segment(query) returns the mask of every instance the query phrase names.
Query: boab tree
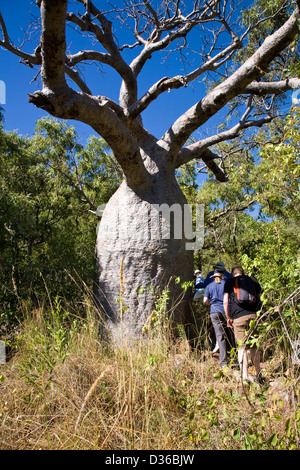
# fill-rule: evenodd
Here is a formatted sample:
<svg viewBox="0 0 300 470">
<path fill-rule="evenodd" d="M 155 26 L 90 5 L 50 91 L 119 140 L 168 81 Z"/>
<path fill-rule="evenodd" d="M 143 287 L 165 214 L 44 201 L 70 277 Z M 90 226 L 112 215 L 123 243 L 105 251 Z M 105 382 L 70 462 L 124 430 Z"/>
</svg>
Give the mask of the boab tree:
<svg viewBox="0 0 300 470">
<path fill-rule="evenodd" d="M 220 182 L 225 181 L 227 177 L 225 168 L 212 146 L 222 141 L 237 137 L 243 130 L 262 125 L 272 119 L 272 105 L 274 96 L 299 86 L 298 78 L 278 79 L 276 60 L 297 37 L 300 2 L 276 1 L 272 7 L 268 4 L 269 13 L 248 21 L 240 22 L 243 3 L 226 0 L 166 0 L 162 1 L 134 0 L 119 1 L 116 6 L 105 2 L 54 0 L 37 0 L 36 4 L 40 8 L 41 26 L 40 43 L 31 55 L 11 43 L 4 19 L 0 16 L 3 37 L 0 45 L 17 55 L 30 66 L 40 66 L 42 88 L 29 96 L 29 101 L 57 118 L 78 120 L 90 125 L 110 146 L 124 173 L 124 180 L 105 208 L 99 229 L 96 249 L 99 268 L 99 299 L 108 314 L 108 323 L 116 338 L 121 327 L 126 336 L 138 336 L 151 312 L 153 301 L 153 290 L 168 284 L 175 307 L 173 313 L 175 322 L 189 322 L 187 302 L 180 301 L 174 277 L 180 276 L 181 282 L 192 279 L 193 251 L 187 248 L 188 237 L 185 230 L 178 233 L 179 206 L 183 218 L 186 201 L 175 179 L 175 169 L 194 159 L 202 160 Z M 178 117 L 162 136 L 154 136 L 143 126 L 143 112 L 164 93 L 191 85 L 199 87 L 195 104 Z M 195 49 L 194 62 L 185 65 L 186 73 L 167 78 L 161 66 L 162 77 L 143 94 L 138 85 L 144 69 L 151 71 L 151 57 L 164 50 L 169 57 L 177 52 L 181 57 Z M 118 102 L 106 96 L 93 94 L 80 72 L 79 65 L 93 60 L 116 71 L 121 80 Z M 238 104 L 244 103 L 244 111 L 233 126 L 204 138 L 190 140 L 197 130 L 222 109 L 234 101 Z M 92 40 L 93 49 L 70 52 L 66 39 L 66 26 L 74 27 Z M 210 81 L 208 91 L 204 92 L 203 79 L 208 74 L 214 74 L 215 82 Z M 127 26 L 126 43 L 122 44 L 123 30 Z M 163 206 L 162 215 L 162 219 L 156 215 Z M 162 233 L 167 225 L 169 237 Z M 132 33 L 132 42 L 128 42 L 128 33 Z M 233 61 L 238 54 L 240 61 Z M 255 41 L 256 32 L 260 39 Z M 172 207 L 175 217 L 171 217 Z"/>
</svg>

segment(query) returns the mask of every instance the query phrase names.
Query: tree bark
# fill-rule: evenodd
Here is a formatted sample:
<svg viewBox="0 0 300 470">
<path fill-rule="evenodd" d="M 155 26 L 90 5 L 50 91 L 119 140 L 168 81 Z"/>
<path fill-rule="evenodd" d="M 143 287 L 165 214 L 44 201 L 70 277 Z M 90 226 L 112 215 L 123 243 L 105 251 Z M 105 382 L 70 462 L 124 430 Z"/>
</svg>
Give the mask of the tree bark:
<svg viewBox="0 0 300 470">
<path fill-rule="evenodd" d="M 193 278 L 193 251 L 187 249 L 188 238 L 184 235 L 187 231 L 184 222 L 184 211 L 188 210 L 187 202 L 174 177 L 174 171 L 162 175 L 158 173 L 152 176 L 147 185 L 132 189 L 125 180 L 106 206 L 99 226 L 96 251 L 100 275 L 99 280 L 98 299 L 104 314 L 105 327 L 118 345 L 123 337 L 128 341 L 141 337 L 143 329 L 153 311 L 155 299 L 166 289 L 170 290 L 171 298 L 166 313 L 170 319 L 171 329 L 176 335 L 176 324 L 192 324 L 189 311 L 190 291 L 184 292 L 180 284 Z M 175 283 L 176 277 L 180 277 L 180 283 Z"/>
</svg>

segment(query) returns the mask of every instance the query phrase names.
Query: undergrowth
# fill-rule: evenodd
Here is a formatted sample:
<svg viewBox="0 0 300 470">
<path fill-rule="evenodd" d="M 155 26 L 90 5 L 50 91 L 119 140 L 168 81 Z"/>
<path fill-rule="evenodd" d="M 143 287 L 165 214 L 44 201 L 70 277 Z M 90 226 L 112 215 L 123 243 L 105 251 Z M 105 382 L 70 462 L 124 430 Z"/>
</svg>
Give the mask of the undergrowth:
<svg viewBox="0 0 300 470">
<path fill-rule="evenodd" d="M 139 343 L 129 347 L 114 348 L 99 334 L 96 312 L 90 307 L 84 320 L 69 314 L 57 300 L 50 312 L 39 310 L 27 316 L 18 335 L 13 356 L 0 370 L 0 449 L 5 450 L 37 449 L 70 450 L 239 450 L 300 449 L 299 366 L 292 363 L 286 352 L 273 341 L 273 351 L 263 358 L 264 386 L 246 385 L 239 381 L 239 373 L 234 354 L 227 373 L 219 370 L 218 361 L 207 347 L 191 348 L 182 331 L 178 340 L 171 340 L 166 328 L 149 331 Z"/>
</svg>

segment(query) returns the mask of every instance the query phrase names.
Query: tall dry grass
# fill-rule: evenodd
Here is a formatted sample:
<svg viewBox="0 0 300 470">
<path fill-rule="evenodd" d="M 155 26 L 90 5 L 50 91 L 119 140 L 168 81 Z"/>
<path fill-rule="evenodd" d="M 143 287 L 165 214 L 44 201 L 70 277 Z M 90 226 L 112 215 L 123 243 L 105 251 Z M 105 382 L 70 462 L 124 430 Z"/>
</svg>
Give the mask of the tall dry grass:
<svg viewBox="0 0 300 470">
<path fill-rule="evenodd" d="M 120 450 L 277 449 L 299 449 L 300 422 L 298 369 L 286 365 L 285 358 L 279 353 L 269 357 L 264 367 L 266 385 L 260 388 L 255 385 L 247 386 L 238 381 L 239 372 L 234 358 L 227 374 L 219 370 L 218 361 L 206 347 L 199 346 L 192 351 L 183 333 L 177 341 L 171 340 L 167 328 L 149 331 L 142 341 L 129 347 L 112 348 L 99 333 L 97 315 L 89 304 L 85 320 L 81 320 L 69 314 L 57 302 L 50 313 L 40 310 L 28 315 L 19 335 L 13 357 L 0 370 L 0 449 L 5 450 L 40 449 L 63 450 Z"/>
</svg>

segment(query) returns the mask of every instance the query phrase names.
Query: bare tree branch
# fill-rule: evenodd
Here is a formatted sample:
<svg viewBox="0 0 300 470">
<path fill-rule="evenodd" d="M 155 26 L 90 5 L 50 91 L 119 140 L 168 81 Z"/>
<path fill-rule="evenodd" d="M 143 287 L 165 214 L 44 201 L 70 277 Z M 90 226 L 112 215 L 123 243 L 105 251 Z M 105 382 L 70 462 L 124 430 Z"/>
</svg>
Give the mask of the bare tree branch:
<svg viewBox="0 0 300 470">
<path fill-rule="evenodd" d="M 215 176 L 220 182 L 224 182 L 228 180 L 228 176 L 223 168 L 217 164 L 215 160 L 221 160 L 218 155 L 208 148 L 204 147 L 202 150 L 197 153 L 197 158 L 202 159 L 206 166 L 212 171 Z M 190 153 L 189 149 L 185 148 L 180 152 L 180 157 L 178 158 L 176 168 L 196 157 L 194 154 L 192 158 L 190 158 Z"/>
<path fill-rule="evenodd" d="M 248 203 L 241 206 L 231 207 L 228 208 L 221 212 L 220 212 L 209 218 L 208 222 L 211 223 L 212 223 L 219 219 L 220 218 L 225 216 L 230 213 L 241 212 L 247 209 L 257 202 L 257 200 L 255 199 L 251 199 Z"/>
<path fill-rule="evenodd" d="M 224 50 L 220 52 L 213 58 L 211 58 L 205 63 L 193 71 L 186 75 L 176 76 L 172 78 L 164 77 L 151 87 L 143 97 L 132 105 L 129 109 L 129 114 L 133 117 L 135 117 L 147 108 L 149 104 L 155 100 L 160 94 L 171 89 L 176 89 L 187 86 L 187 84 L 200 77 L 204 73 L 208 71 L 214 71 L 232 56 L 233 52 L 241 47 L 240 41 L 236 41 Z"/>
<path fill-rule="evenodd" d="M 177 158 L 176 167 L 177 167 L 194 159 L 202 158 L 202 153 L 204 148 L 208 148 L 221 142 L 231 140 L 238 137 L 242 131 L 251 127 L 261 127 L 265 124 L 271 122 L 274 116 L 269 115 L 263 118 L 256 120 L 247 120 L 247 118 L 250 113 L 252 109 L 251 102 L 251 98 L 250 96 L 248 106 L 244 114 L 238 123 L 234 126 L 232 128 L 201 140 L 193 143 L 186 147 L 182 149 Z"/>
<path fill-rule="evenodd" d="M 32 67 L 34 65 L 40 65 L 41 63 L 40 51 L 38 47 L 37 51 L 33 54 L 25 53 L 18 48 L 14 46 L 11 42 L 7 42 L 7 40 L 4 41 L 0 40 L 0 46 L 1 46 L 11 52 L 15 55 L 23 59 L 26 64 Z"/>
<path fill-rule="evenodd" d="M 242 94 L 246 87 L 263 74 L 272 60 L 295 38 L 298 33 L 298 24 L 299 10 L 297 9 L 281 28 L 267 38 L 255 53 L 227 79 L 217 86 L 200 101 L 180 117 L 175 122 L 162 138 L 169 148 L 170 152 L 174 154 L 178 152 L 189 137 L 194 131 L 228 103 L 234 97 Z"/>
<path fill-rule="evenodd" d="M 65 67 L 65 73 L 72 79 L 74 83 L 76 83 L 79 88 L 85 93 L 92 95 L 92 93 L 91 91 L 82 78 L 81 78 L 79 73 L 75 70 L 70 67 L 66 66 Z"/>
<path fill-rule="evenodd" d="M 288 90 L 300 88 L 300 79 L 292 78 L 276 82 L 258 81 L 265 74 L 271 61 L 292 42 L 298 33 L 299 0 L 295 11 L 284 25 L 266 39 L 259 49 L 232 74 L 225 67 L 237 50 L 243 47 L 242 42 L 261 22 L 274 19 L 289 3 L 285 2 L 271 16 L 261 18 L 258 23 L 249 25 L 239 36 L 234 29 L 235 5 L 227 0 L 195 0 L 187 6 L 180 0 L 167 0 L 155 10 L 151 0 L 126 0 L 122 7 L 106 13 L 101 5 L 98 9 L 91 0 L 76 0 L 85 7 L 85 14 L 67 12 L 67 0 L 38 0 L 37 5 L 41 8 L 42 27 L 41 44 L 31 55 L 12 45 L 2 14 L 0 24 L 3 38 L 0 45 L 20 57 L 29 66 L 40 65 L 43 89 L 29 96 L 30 101 L 57 117 L 77 119 L 91 125 L 110 145 L 127 178 L 133 180 L 134 164 L 137 165 L 140 181 L 147 177 L 141 154 L 149 148 L 158 150 L 162 159 L 161 148 L 168 163 L 174 168 L 195 158 L 201 158 L 220 180 L 226 180 L 224 169 L 216 163 L 221 159 L 209 149 L 217 143 L 235 138 L 245 129 L 261 126 L 272 119 L 271 109 L 267 109 L 264 117 L 254 119 L 250 117 L 251 109 L 249 105 L 241 120 L 231 128 L 183 148 L 189 136 L 234 98 L 249 95 L 263 96 L 280 94 Z M 141 113 L 156 99 L 167 90 L 185 87 L 207 72 L 216 72 L 225 79 L 178 119 L 158 142 L 141 124 Z M 177 49 L 183 55 L 183 47 L 188 47 L 186 36 L 196 27 L 200 28 L 203 41 L 202 51 L 197 54 L 203 61 L 189 72 L 171 77 L 163 77 L 151 86 L 147 92 L 138 99 L 137 77 L 153 53 L 164 50 L 169 53 Z M 116 70 L 122 79 L 118 104 L 105 96 L 92 96 L 92 92 L 76 68 L 79 63 L 95 61 L 109 66 Z M 95 38 L 104 50 L 85 50 L 72 54 L 66 54 L 65 22 L 72 24 Z M 130 17 L 134 23 L 132 31 L 136 41 L 133 45 L 120 46 L 115 38 L 110 17 L 117 14 L 123 23 Z M 139 45 L 143 49 L 128 65 L 120 53 L 125 48 L 133 48 Z M 78 94 L 67 85 L 66 74 L 82 91 Z"/>
<path fill-rule="evenodd" d="M 94 5 L 90 0 L 88 3 L 89 13 L 79 18 L 74 13 L 70 13 L 66 16 L 68 20 L 78 25 L 82 31 L 88 31 L 94 34 L 97 39 L 106 50 L 108 54 L 98 53 L 95 51 L 84 51 L 72 57 L 68 57 L 69 65 L 73 65 L 83 60 L 97 60 L 111 66 L 119 73 L 123 80 L 123 92 L 120 93 L 120 102 L 127 107 L 137 99 L 137 85 L 131 69 L 123 59 L 115 42 L 112 30 L 112 24 Z M 90 14 L 92 14 L 98 22 L 99 20 L 100 26 L 91 20 Z M 77 0 L 81 3 L 87 4 L 84 0 Z"/>
<path fill-rule="evenodd" d="M 1 13 L 0 11 L 0 23 L 3 34 L 4 43 L 9 44 L 10 42 L 9 37 L 8 35 L 6 26 Z"/>
<path fill-rule="evenodd" d="M 253 94 L 261 96 L 265 96 L 269 94 L 280 94 L 289 90 L 295 90 L 300 88 L 300 78 L 285 78 L 287 79 L 274 82 L 253 82 L 246 87 L 245 86 L 244 92 Z"/>
<path fill-rule="evenodd" d="M 219 0 L 206 3 L 200 10 L 198 7 L 198 2 L 194 2 L 194 9 L 187 15 L 185 17 L 177 7 L 173 17 L 160 22 L 158 28 L 156 24 L 147 40 L 142 39 L 141 34 L 136 31 L 135 34 L 136 38 L 144 45 L 143 51 L 134 59 L 130 65 L 136 77 L 140 73 L 147 60 L 150 59 L 153 53 L 167 48 L 174 41 L 182 37 L 186 37 L 189 32 L 195 27 L 200 24 L 211 20 L 217 16 L 217 11 L 216 6 L 219 2 Z M 162 32 L 170 31 L 166 36 L 162 36 Z"/>
</svg>

